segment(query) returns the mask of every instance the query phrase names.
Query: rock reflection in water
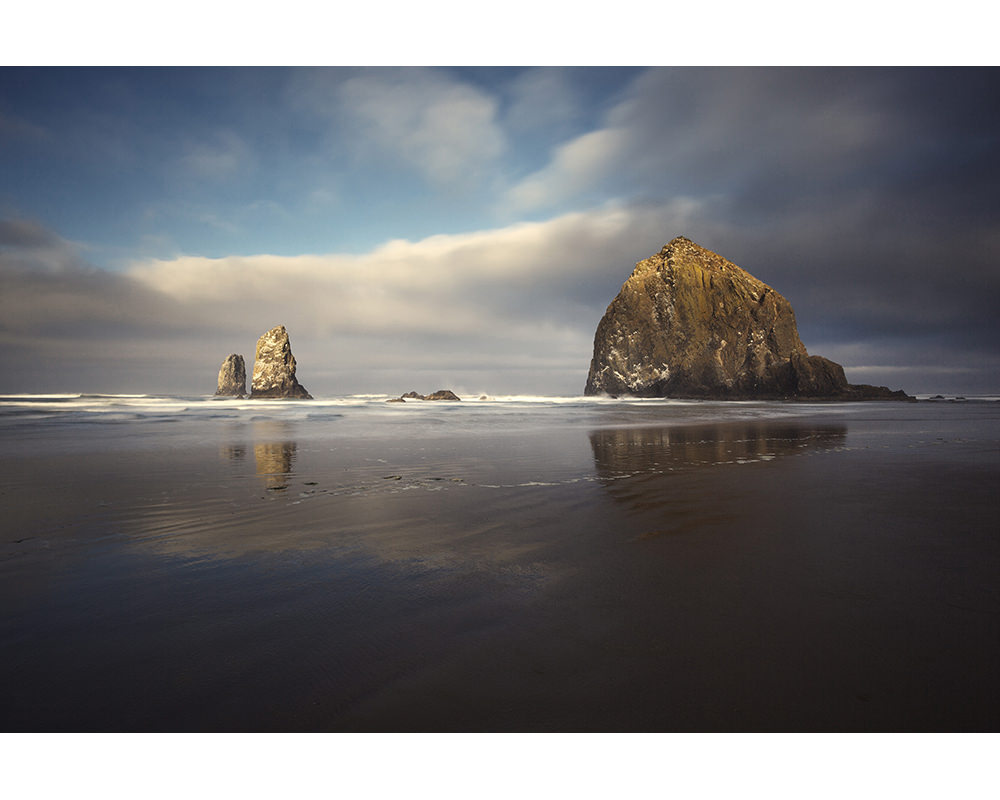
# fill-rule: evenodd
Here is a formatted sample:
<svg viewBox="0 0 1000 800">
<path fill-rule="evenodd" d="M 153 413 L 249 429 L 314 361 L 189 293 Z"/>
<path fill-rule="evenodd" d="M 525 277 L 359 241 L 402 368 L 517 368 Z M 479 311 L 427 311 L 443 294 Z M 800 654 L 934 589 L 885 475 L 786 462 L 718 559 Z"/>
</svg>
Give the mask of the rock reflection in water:
<svg viewBox="0 0 1000 800">
<path fill-rule="evenodd" d="M 239 462 L 245 459 L 247 450 L 246 446 L 242 444 L 224 444 L 220 446 L 220 455 L 225 459 Z"/>
<path fill-rule="evenodd" d="M 753 423 L 742 425 L 725 424 L 669 428 L 610 429 L 591 432 L 590 437 L 598 473 L 603 478 L 618 478 L 639 473 L 662 472 L 701 466 L 766 460 L 798 452 L 811 447 L 827 448 L 841 445 L 846 435 L 846 426 L 807 426 L 767 423 Z"/>
<path fill-rule="evenodd" d="M 720 497 L 714 471 L 708 468 L 768 461 L 814 449 L 826 449 L 841 446 L 846 438 L 847 426 L 786 423 L 755 422 L 740 424 L 721 424 L 663 428 L 608 429 L 592 431 L 590 437 L 597 473 L 611 496 L 629 506 L 632 511 L 668 510 L 670 533 L 697 527 L 707 522 L 721 522 L 739 513 L 731 497 Z M 734 492 L 738 485 L 731 481 L 726 484 Z"/>
<path fill-rule="evenodd" d="M 296 442 L 289 438 L 293 433 L 292 425 L 282 422 L 255 423 L 254 430 L 255 439 L 254 448 L 257 475 L 262 476 L 268 489 L 278 491 L 286 488 L 288 476 L 292 473 L 296 454 Z"/>
</svg>

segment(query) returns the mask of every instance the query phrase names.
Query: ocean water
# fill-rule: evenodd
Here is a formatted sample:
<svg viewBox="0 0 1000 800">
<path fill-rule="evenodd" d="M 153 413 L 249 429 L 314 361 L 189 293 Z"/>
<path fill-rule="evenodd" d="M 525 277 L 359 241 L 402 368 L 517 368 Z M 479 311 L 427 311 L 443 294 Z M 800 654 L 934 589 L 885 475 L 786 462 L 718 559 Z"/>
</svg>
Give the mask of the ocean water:
<svg viewBox="0 0 1000 800">
<path fill-rule="evenodd" d="M 398 404 L 373 394 L 295 402 L 65 394 L 0 397 L 0 521 L 0 710 L 4 730 L 992 730 L 1000 716 L 1000 405 L 995 397 L 850 404 L 507 397 Z"/>
</svg>

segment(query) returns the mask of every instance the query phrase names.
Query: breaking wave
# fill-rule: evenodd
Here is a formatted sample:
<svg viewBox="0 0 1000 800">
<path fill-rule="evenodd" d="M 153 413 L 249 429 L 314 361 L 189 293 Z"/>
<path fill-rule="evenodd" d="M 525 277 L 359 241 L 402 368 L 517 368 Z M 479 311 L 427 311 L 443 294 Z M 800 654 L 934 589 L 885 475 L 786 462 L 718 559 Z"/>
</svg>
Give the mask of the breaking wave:
<svg viewBox="0 0 1000 800">
<path fill-rule="evenodd" d="M 352 434 L 363 437 L 422 436 L 561 428 L 623 428 L 733 421 L 748 421 L 849 413 L 850 404 L 813 404 L 766 401 L 707 401 L 654 398 L 623 398 L 570 396 L 506 395 L 470 397 L 459 402 L 415 401 L 388 403 L 392 396 L 375 394 L 351 395 L 298 401 L 222 399 L 211 396 L 178 396 L 86 393 L 74 394 L 0 394 L 0 427 L 68 425 L 144 425 L 196 420 L 208 424 L 257 423 L 273 421 L 295 424 L 301 434 L 331 435 Z"/>
</svg>

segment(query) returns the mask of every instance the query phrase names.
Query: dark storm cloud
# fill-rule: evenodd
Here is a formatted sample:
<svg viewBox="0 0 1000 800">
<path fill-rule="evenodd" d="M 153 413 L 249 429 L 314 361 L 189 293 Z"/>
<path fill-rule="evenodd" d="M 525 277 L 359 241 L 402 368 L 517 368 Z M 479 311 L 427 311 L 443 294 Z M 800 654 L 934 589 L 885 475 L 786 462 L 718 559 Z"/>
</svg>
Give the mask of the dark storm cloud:
<svg viewBox="0 0 1000 800">
<path fill-rule="evenodd" d="M 634 132 L 631 154 L 635 157 L 630 181 L 646 179 L 648 190 L 703 194 L 719 188 L 730 198 L 746 192 L 758 207 L 763 199 L 773 201 L 763 208 L 796 207 L 803 198 L 876 186 L 924 187 L 934 175 L 947 186 L 970 176 L 952 173 L 957 166 L 977 164 L 995 169 L 998 113 L 989 99 L 1000 85 L 998 71 L 891 69 L 683 69 L 649 71 L 634 84 L 632 95 L 609 115 L 608 125 Z"/>
<path fill-rule="evenodd" d="M 0 220 L 0 374 L 3 378 L 0 391 L 136 391 L 168 391 L 198 350 L 199 341 L 212 342 L 214 330 L 210 318 L 190 313 L 183 303 L 143 285 L 128 275 L 103 270 L 88 263 L 81 248 L 32 220 Z"/>
<path fill-rule="evenodd" d="M 7 335 L 48 336 L 80 333 L 85 330 L 99 331 L 103 334 L 132 335 L 154 332 L 178 310 L 169 299 L 156 294 L 127 276 L 97 268 L 88 263 L 77 245 L 64 239 L 32 220 L 0 220 L 0 329 Z"/>
<path fill-rule="evenodd" d="M 61 239 L 36 222 L 23 220 L 0 220 L 0 250 L 20 248 L 55 247 L 61 245 Z"/>
<path fill-rule="evenodd" d="M 14 219 L 0 219 L 0 274 L 8 276 L 18 274 L 26 277 L 41 273 L 50 275 L 60 272 L 82 271 L 86 266 L 80 255 L 79 247 L 63 239 L 34 220 Z"/>
</svg>

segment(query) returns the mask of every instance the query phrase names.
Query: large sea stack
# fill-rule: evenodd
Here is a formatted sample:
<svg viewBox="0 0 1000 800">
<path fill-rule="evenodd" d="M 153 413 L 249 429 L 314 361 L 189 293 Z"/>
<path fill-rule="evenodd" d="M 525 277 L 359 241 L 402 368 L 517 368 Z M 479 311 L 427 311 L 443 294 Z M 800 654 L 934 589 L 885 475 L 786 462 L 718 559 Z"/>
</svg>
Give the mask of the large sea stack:
<svg viewBox="0 0 1000 800">
<path fill-rule="evenodd" d="M 793 308 L 783 296 L 736 265 L 684 237 L 677 237 L 651 257 L 639 262 L 598 325 L 585 394 L 718 399 L 909 399 L 905 394 L 882 387 L 848 384 L 843 367 L 821 356 L 810 356 L 799 338 Z"/>
<path fill-rule="evenodd" d="M 256 349 L 250 399 L 312 399 L 311 395 L 298 382 L 295 376 L 297 362 L 291 352 L 289 338 L 284 326 L 278 326 L 268 331 L 259 338 Z"/>
<path fill-rule="evenodd" d="M 231 354 L 224 361 L 219 372 L 216 396 L 224 397 L 228 396 L 242 398 L 246 395 L 246 374 L 244 358 L 237 354 Z"/>
</svg>

